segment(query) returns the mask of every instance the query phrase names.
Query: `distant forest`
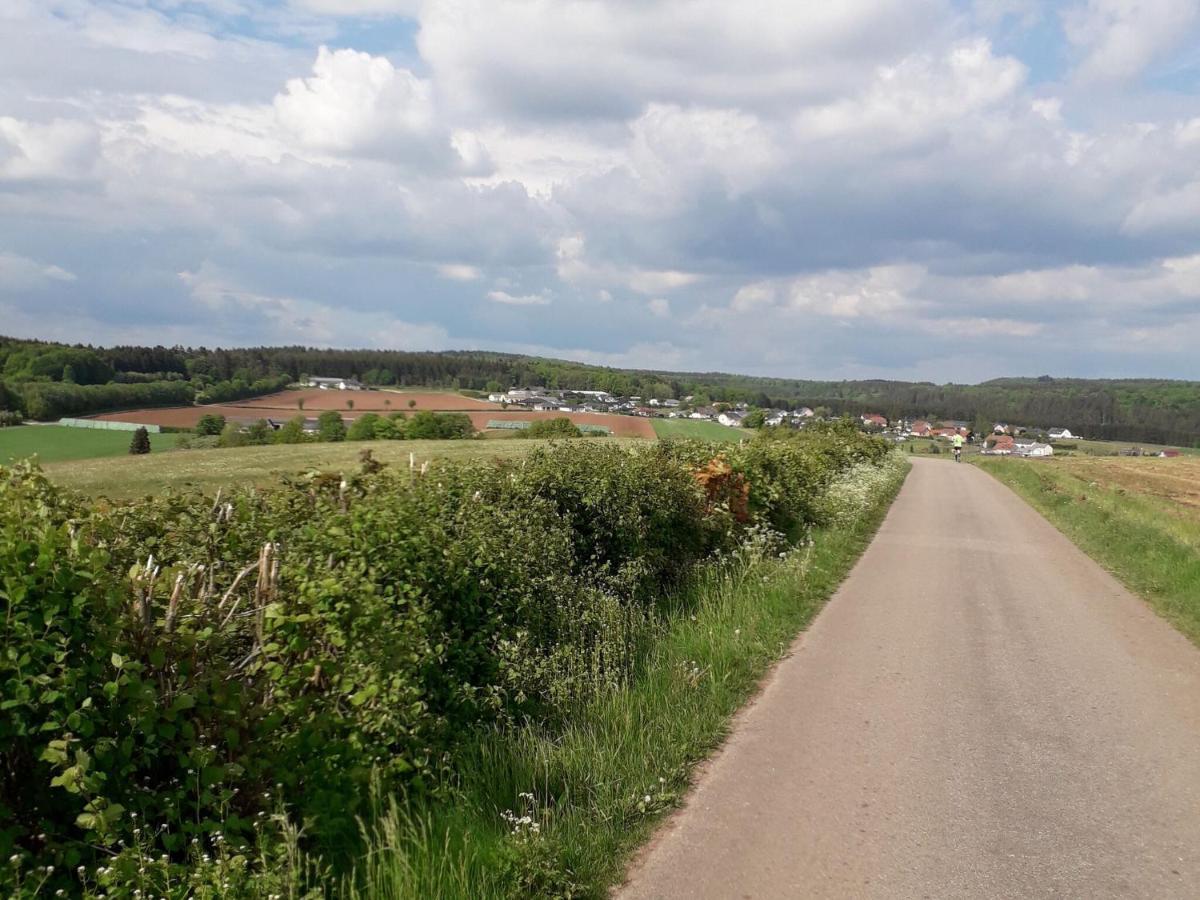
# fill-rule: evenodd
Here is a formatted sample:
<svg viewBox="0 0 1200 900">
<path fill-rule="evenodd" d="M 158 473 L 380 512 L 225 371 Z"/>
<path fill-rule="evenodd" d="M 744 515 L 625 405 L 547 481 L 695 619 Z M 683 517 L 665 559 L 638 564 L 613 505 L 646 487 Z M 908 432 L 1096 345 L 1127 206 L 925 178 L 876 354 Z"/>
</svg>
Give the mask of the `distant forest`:
<svg viewBox="0 0 1200 900">
<path fill-rule="evenodd" d="M 624 396 L 675 398 L 694 396 L 706 402 L 744 402 L 763 407 L 825 407 L 834 414 L 881 413 L 889 418 L 922 417 L 984 423 L 999 421 L 1038 427 L 1066 427 L 1092 438 L 1200 446 L 1200 382 L 1151 379 L 1002 378 L 972 386 L 879 380 L 817 381 L 715 373 L 688 373 L 609 368 L 561 360 L 482 351 L 426 352 L 315 349 L 297 346 L 226 349 L 122 346 L 108 348 L 0 338 L 0 409 L 20 410 L 32 418 L 45 419 L 127 407 L 231 400 L 263 393 L 306 375 L 354 377 L 373 385 L 495 391 L 517 386 L 539 386 L 554 389 L 601 390 Z"/>
</svg>

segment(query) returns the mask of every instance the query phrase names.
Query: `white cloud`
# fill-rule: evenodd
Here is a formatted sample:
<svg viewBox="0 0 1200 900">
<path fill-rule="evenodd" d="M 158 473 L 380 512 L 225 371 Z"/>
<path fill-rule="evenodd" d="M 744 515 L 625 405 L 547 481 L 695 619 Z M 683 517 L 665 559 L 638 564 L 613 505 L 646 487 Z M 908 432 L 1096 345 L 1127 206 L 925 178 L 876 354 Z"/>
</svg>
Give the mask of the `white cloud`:
<svg viewBox="0 0 1200 900">
<path fill-rule="evenodd" d="M 448 95 L 459 106 L 493 115 L 514 114 L 530 118 L 631 117 L 647 102 L 754 108 L 831 95 L 857 82 L 872 65 L 895 58 L 949 20 L 950 6 L 940 0 L 849 0 L 837 3 L 780 3 L 773 0 L 749 0 L 736 4 L 711 0 L 652 0 L 640 4 L 599 0 L 439 0 L 423 10 L 419 46 Z"/>
<path fill-rule="evenodd" d="M 306 146 L 335 152 L 386 151 L 430 135 L 436 128 L 431 84 L 406 70 L 395 68 L 388 59 L 350 50 L 330 50 L 322 45 L 318 52 L 311 77 L 290 80 L 284 92 L 275 98 L 274 106 L 279 122 Z"/>
<path fill-rule="evenodd" d="M 316 346 L 360 346 L 414 349 L 446 348 L 448 341 L 447 331 L 437 324 L 408 322 L 383 312 L 356 311 L 306 298 L 264 293 L 245 287 L 237 279 L 206 261 L 198 270 L 178 272 L 179 281 L 186 287 L 191 298 L 203 308 L 204 330 L 222 340 L 245 344 L 245 338 L 237 335 L 247 330 L 268 336 L 271 341 L 279 343 L 303 343 Z"/>
<path fill-rule="evenodd" d="M 292 6 L 308 12 L 339 16 L 415 16 L 424 4 L 422 0 L 292 0 Z"/>
<path fill-rule="evenodd" d="M 446 264 L 438 266 L 438 271 L 442 278 L 454 281 L 472 281 L 477 280 L 482 277 L 481 271 L 475 266 L 460 264 Z"/>
<path fill-rule="evenodd" d="M 741 286 L 735 294 L 731 304 L 732 309 L 739 312 L 749 312 L 757 308 L 767 307 L 773 304 L 776 298 L 776 289 L 772 284 L 763 282 Z"/>
<path fill-rule="evenodd" d="M 860 138 L 868 132 L 886 143 L 873 143 L 873 150 L 894 149 L 896 143 L 924 139 L 936 131 L 961 122 L 1011 98 L 1025 79 L 1025 66 L 1011 57 L 994 55 L 989 41 L 981 38 L 955 44 L 938 56 L 920 54 L 907 57 L 896 65 L 880 68 L 872 84 L 859 95 L 800 112 L 795 119 L 798 135 L 808 139 L 831 139 Z"/>
<path fill-rule="evenodd" d="M 1063 11 L 1062 20 L 1067 39 L 1084 53 L 1075 74 L 1085 81 L 1121 80 L 1134 76 L 1185 40 L 1200 15 L 1200 9 L 1194 0 L 1087 0 Z"/>
<path fill-rule="evenodd" d="M 91 123 L 57 118 L 48 122 L 23 121 L 9 116 L 0 116 L 0 181 L 77 179 L 90 176 L 99 154 L 99 141 L 97 129 Z"/>
<path fill-rule="evenodd" d="M 934 372 L 962 348 L 1008 341 L 1012 368 L 1045 371 L 1035 355 L 1101 368 L 1118 332 L 1195 334 L 1196 272 L 1190 253 L 1200 235 L 1200 129 L 1187 88 L 1156 94 L 1148 82 L 1113 84 L 1113 73 L 1143 73 L 1195 28 L 1194 15 L 1170 0 L 1076 2 L 1068 20 L 1081 75 L 1091 83 L 1030 84 L 1014 32 L 1050 15 L 1029 0 L 852 0 L 840 4 L 720 3 L 715 0 L 297 0 L 268 6 L 255 0 L 0 1 L 0 246 L 21 247 L 23 263 L 6 262 L 9 283 L 37 284 L 44 317 L 87 323 L 81 338 L 161 327 L 162 340 L 428 343 L 435 345 L 555 348 L 594 359 L 821 373 Z M 40 261 L 66 259 L 80 281 L 70 288 Z M 381 19 L 418 15 L 417 52 L 405 45 L 413 26 Z M 1185 363 L 1145 356 L 1154 371 L 1181 371 Z M 512 306 L 540 307 L 535 316 L 512 315 Z M 137 279 L 117 263 L 137 259 Z"/>
<path fill-rule="evenodd" d="M 0 290 L 16 292 L 36 289 L 59 283 L 76 281 L 76 275 L 56 265 L 43 263 L 17 254 L 0 251 Z"/>
<path fill-rule="evenodd" d="M 487 299 L 493 302 L 507 305 L 522 306 L 547 305 L 551 302 L 549 298 L 541 294 L 514 295 L 502 290 L 494 290 L 487 293 Z"/>
</svg>

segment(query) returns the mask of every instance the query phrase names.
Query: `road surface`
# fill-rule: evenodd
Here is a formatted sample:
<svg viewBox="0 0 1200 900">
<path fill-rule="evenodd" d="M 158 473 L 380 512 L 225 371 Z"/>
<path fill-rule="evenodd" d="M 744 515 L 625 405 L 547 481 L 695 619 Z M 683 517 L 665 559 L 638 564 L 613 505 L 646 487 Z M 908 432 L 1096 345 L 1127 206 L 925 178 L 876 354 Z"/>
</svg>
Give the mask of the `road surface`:
<svg viewBox="0 0 1200 900">
<path fill-rule="evenodd" d="M 634 898 L 948 897 L 1200 897 L 1200 652 L 1003 486 L 970 465 L 919 459 L 880 531 L 842 588 L 736 723 L 728 744 L 703 771 L 691 797 L 635 864 L 619 898 Z"/>
</svg>

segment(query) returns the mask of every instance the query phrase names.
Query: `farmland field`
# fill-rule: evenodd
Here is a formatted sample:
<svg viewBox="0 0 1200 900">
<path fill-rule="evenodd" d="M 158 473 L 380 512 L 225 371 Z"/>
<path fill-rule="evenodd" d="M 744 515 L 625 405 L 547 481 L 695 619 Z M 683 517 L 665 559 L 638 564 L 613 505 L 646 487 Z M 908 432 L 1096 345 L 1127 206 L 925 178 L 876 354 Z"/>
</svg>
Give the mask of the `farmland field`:
<svg viewBox="0 0 1200 900">
<path fill-rule="evenodd" d="M 54 425 L 28 425 L 0 429 L 0 464 L 35 455 L 44 463 L 128 455 L 132 432 L 67 427 Z M 157 452 L 175 447 L 176 436 L 172 434 L 150 434 L 152 450 Z"/>
<path fill-rule="evenodd" d="M 298 391 L 290 391 L 223 404 L 142 409 L 97 415 L 97 419 L 184 428 L 193 428 L 203 414 L 223 415 L 227 420 L 249 423 L 262 417 L 283 420 L 302 414 L 313 417 L 326 410 L 338 410 L 347 421 L 366 413 L 388 414 L 394 412 L 409 413 L 422 410 L 467 413 L 478 430 L 485 430 L 488 420 L 505 419 L 528 421 L 547 418 L 567 417 L 577 424 L 606 426 L 615 436 L 655 439 L 655 431 L 649 420 L 637 417 L 595 413 L 576 413 L 505 410 L 499 405 L 449 392 L 339 391 L 314 389 Z"/>
<path fill-rule="evenodd" d="M 448 411 L 499 410 L 499 405 L 447 391 L 428 391 L 374 390 L 353 391 L 323 390 L 318 388 L 286 391 L 229 403 L 224 405 L 255 409 L 296 411 L 301 400 L 305 410 L 348 410 L 347 401 L 352 402 L 355 410 L 383 412 L 414 410 Z"/>
<path fill-rule="evenodd" d="M 1065 441 L 1069 448 L 1056 450 L 1060 453 L 1077 453 L 1095 456 L 1117 456 L 1123 452 L 1136 448 L 1148 454 L 1156 454 L 1165 449 L 1179 449 L 1182 454 L 1200 456 L 1200 450 L 1193 448 L 1175 448 L 1157 444 L 1145 443 L 1109 441 L 1099 441 L 1079 439 Z"/>
<path fill-rule="evenodd" d="M 651 419 L 653 430 L 659 438 L 691 439 L 725 441 L 737 441 L 752 436 L 742 429 L 728 427 L 712 421 L 676 418 L 678 419 Z"/>
<path fill-rule="evenodd" d="M 256 446 L 224 449 L 186 450 L 140 457 L 69 462 L 46 466 L 47 473 L 54 482 L 93 495 L 122 499 L 159 493 L 166 489 L 194 489 L 209 492 L 234 486 L 267 486 L 279 484 L 283 477 L 307 471 L 351 471 L 359 468 L 359 454 L 369 448 L 376 460 L 396 467 L 407 467 L 412 453 L 418 466 L 429 460 L 503 459 L 523 456 L 546 441 L 516 439 L 483 441 L 375 441 Z M 589 443 L 625 443 L 613 438 L 588 438 Z"/>
<path fill-rule="evenodd" d="M 979 465 L 1019 493 L 1076 544 L 1140 595 L 1196 642 L 1200 644 L 1200 458 L 1182 457 L 1172 459 L 1074 456 L 1047 460 L 981 459 Z"/>
</svg>

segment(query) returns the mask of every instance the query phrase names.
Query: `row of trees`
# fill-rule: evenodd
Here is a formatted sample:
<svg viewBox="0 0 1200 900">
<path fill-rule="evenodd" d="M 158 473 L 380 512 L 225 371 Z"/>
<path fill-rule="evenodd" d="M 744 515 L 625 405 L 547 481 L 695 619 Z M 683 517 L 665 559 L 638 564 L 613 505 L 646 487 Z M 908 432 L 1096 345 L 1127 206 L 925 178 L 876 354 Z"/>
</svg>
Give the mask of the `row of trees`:
<svg viewBox="0 0 1200 900">
<path fill-rule="evenodd" d="M 306 431 L 306 417 L 297 414 L 275 431 L 266 419 L 260 419 L 246 426 L 228 421 L 221 415 L 207 414 L 201 417 L 194 431 L 203 438 L 216 437 L 220 446 L 228 447 L 257 445 L 376 440 L 452 440 L 473 438 L 476 433 L 468 415 L 460 413 L 439 413 L 420 411 L 409 418 L 403 413 L 397 412 L 385 417 L 374 413 L 367 413 L 347 424 L 338 411 L 328 410 L 321 413 L 316 420 L 316 431 Z M 193 440 L 184 439 L 182 446 L 195 446 Z"/>
</svg>

